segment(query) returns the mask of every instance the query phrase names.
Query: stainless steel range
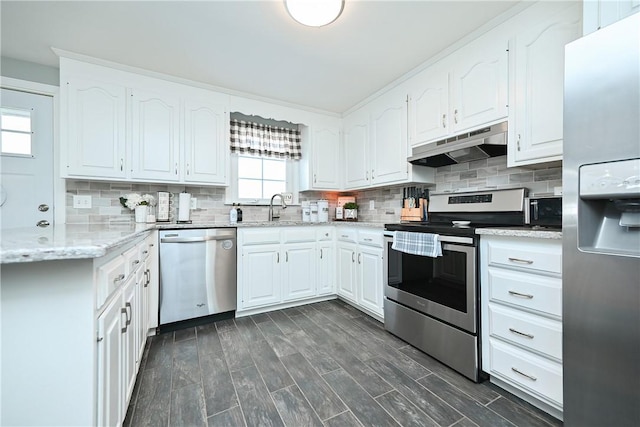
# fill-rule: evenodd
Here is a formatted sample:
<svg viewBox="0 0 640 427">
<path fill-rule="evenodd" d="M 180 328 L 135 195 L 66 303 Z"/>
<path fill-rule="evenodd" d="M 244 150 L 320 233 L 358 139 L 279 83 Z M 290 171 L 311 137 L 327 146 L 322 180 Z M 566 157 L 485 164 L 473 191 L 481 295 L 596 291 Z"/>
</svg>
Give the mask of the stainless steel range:
<svg viewBox="0 0 640 427">
<path fill-rule="evenodd" d="M 429 206 L 429 223 L 402 223 L 385 225 L 385 296 L 384 307 L 385 329 L 446 364 L 476 382 L 481 380 L 479 305 L 479 236 L 474 233 L 477 227 L 524 226 L 524 201 L 527 192 L 525 188 L 459 193 L 432 194 Z M 433 258 L 392 249 L 395 231 L 437 234 L 442 248 L 442 256 Z"/>
</svg>

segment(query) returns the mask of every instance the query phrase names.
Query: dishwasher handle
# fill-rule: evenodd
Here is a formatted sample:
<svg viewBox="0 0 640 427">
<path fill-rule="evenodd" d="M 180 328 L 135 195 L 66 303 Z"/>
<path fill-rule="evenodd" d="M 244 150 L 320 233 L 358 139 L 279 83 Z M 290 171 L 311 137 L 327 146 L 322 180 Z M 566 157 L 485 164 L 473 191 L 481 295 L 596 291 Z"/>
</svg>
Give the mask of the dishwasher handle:
<svg viewBox="0 0 640 427">
<path fill-rule="evenodd" d="M 214 236 L 192 237 L 171 237 L 161 238 L 161 243 L 193 243 L 209 241 L 222 240 L 235 240 L 235 238 L 231 236 L 227 235 L 221 235 L 219 236 Z"/>
</svg>

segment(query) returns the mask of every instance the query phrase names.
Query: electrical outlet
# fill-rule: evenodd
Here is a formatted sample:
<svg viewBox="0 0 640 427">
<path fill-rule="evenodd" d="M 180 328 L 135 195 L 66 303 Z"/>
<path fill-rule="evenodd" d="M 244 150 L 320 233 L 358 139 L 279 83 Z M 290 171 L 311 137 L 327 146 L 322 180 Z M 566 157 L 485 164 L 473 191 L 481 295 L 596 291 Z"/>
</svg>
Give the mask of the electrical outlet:
<svg viewBox="0 0 640 427">
<path fill-rule="evenodd" d="M 196 210 L 197 208 L 197 198 L 192 197 L 190 200 L 190 209 L 192 210 Z"/>
<path fill-rule="evenodd" d="M 369 210 L 375 210 L 375 202 L 374 200 L 370 200 L 369 205 Z"/>
<path fill-rule="evenodd" d="M 74 195 L 73 198 L 73 207 L 79 209 L 88 209 L 92 208 L 92 196 L 90 195 Z"/>
<path fill-rule="evenodd" d="M 284 198 L 284 202 L 287 204 L 291 204 L 293 200 L 293 194 L 289 192 L 290 193 L 282 193 L 282 194 Z"/>
</svg>

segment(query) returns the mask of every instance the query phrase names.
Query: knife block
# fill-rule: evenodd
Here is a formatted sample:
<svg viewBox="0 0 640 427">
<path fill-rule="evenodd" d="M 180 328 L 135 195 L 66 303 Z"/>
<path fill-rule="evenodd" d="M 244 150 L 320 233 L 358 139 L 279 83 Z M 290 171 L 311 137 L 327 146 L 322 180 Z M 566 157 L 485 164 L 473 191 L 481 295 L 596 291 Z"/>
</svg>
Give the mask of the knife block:
<svg viewBox="0 0 640 427">
<path fill-rule="evenodd" d="M 428 201 L 425 199 L 418 199 L 418 207 L 414 208 L 408 208 L 409 203 L 408 200 L 405 200 L 405 206 L 401 210 L 401 221 L 418 222 L 425 220 L 424 215 Z"/>
</svg>

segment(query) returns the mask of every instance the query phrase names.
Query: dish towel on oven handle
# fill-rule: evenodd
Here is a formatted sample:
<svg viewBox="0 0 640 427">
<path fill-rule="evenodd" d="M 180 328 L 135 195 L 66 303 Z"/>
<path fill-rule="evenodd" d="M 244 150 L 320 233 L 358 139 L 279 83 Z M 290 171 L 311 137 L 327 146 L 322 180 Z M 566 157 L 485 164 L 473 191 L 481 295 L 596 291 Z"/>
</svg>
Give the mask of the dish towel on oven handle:
<svg viewBox="0 0 640 427">
<path fill-rule="evenodd" d="M 442 249 L 438 234 L 409 232 L 401 231 L 394 231 L 392 249 L 402 252 L 422 256 L 434 257 L 442 256 Z"/>
</svg>

